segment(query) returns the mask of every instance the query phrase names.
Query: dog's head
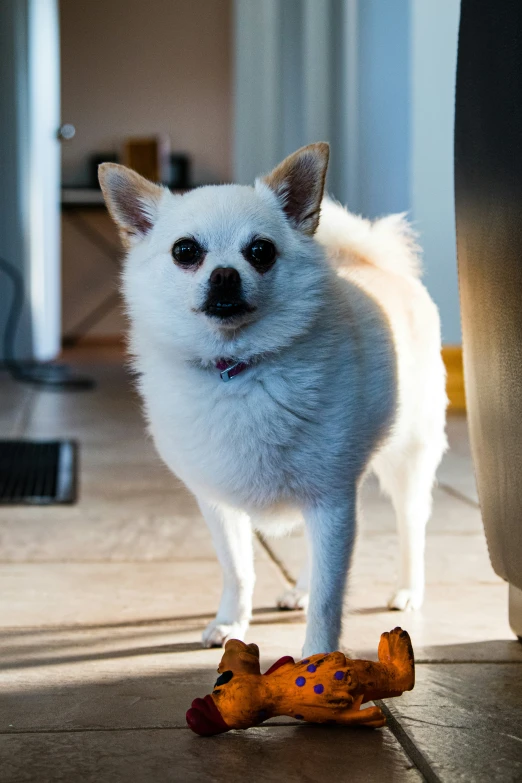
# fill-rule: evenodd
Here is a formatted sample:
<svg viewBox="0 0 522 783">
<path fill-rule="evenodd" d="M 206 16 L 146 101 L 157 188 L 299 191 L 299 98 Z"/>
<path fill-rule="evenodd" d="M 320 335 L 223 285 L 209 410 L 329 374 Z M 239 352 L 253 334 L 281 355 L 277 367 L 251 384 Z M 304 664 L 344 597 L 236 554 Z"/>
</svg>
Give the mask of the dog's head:
<svg viewBox="0 0 522 783">
<path fill-rule="evenodd" d="M 317 143 L 301 149 L 286 159 L 268 175 L 257 180 L 254 187 L 233 185 L 205 186 L 179 196 L 151 183 L 126 167 L 109 163 L 100 165 L 99 178 L 107 205 L 128 251 L 123 277 L 123 290 L 134 331 L 164 346 L 178 349 L 184 356 L 210 362 L 221 356 L 243 359 L 281 347 L 307 328 L 316 313 L 324 285 L 326 267 L 319 247 L 312 239 L 318 225 L 329 151 L 327 143 Z"/>
</svg>

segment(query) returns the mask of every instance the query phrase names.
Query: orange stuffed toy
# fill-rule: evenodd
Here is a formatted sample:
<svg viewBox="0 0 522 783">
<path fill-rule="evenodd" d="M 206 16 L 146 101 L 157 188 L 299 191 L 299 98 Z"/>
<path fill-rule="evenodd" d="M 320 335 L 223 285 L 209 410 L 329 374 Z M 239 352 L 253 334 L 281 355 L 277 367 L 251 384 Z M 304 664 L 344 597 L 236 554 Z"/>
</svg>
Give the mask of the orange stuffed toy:
<svg viewBox="0 0 522 783">
<path fill-rule="evenodd" d="M 211 695 L 195 699 L 186 716 L 189 727 L 195 732 L 204 736 L 255 726 L 272 717 L 286 716 L 310 722 L 381 727 L 386 721 L 384 714 L 377 705 L 360 710 L 361 704 L 373 700 L 398 696 L 414 687 L 414 657 L 409 635 L 399 627 L 381 635 L 378 651 L 379 662 L 347 659 L 343 653 L 316 654 L 296 663 L 290 656 L 282 658 L 272 665 L 264 675 L 260 673 L 259 650 L 256 644 L 246 644 L 238 640 L 228 640 L 218 670 L 219 675 Z"/>
</svg>

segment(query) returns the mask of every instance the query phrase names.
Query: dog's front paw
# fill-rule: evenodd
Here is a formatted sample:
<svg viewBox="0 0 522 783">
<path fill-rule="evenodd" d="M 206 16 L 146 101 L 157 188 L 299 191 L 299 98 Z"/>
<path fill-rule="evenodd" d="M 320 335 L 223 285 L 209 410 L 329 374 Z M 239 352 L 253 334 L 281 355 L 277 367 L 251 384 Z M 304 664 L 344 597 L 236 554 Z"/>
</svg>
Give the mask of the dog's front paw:
<svg viewBox="0 0 522 783">
<path fill-rule="evenodd" d="M 403 588 L 397 590 L 391 597 L 388 602 L 388 608 L 392 610 L 407 611 L 411 611 L 419 609 L 422 605 L 423 601 L 423 590 Z"/>
<path fill-rule="evenodd" d="M 229 639 L 235 639 L 244 640 L 244 636 L 248 627 L 248 623 L 236 623 L 228 624 L 220 622 L 217 617 L 207 625 L 202 635 L 202 644 L 204 648 L 223 647 Z"/>
<path fill-rule="evenodd" d="M 299 588 L 295 587 L 285 591 L 279 598 L 277 602 L 278 608 L 282 610 L 302 610 L 306 611 L 308 609 L 309 597 L 308 592 Z"/>
</svg>

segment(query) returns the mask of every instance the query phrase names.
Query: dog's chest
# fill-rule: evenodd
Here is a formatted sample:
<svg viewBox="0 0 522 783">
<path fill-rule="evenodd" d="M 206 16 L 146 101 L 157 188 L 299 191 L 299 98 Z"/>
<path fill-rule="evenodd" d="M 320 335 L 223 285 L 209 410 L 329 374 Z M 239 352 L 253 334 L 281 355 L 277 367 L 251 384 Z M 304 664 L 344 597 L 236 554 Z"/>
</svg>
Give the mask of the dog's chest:
<svg viewBox="0 0 522 783">
<path fill-rule="evenodd" d="M 142 385 L 152 433 L 160 455 L 174 472 L 195 492 L 201 491 L 214 493 L 220 498 L 253 506 L 266 506 L 295 495 L 307 472 L 313 469 L 310 442 L 316 441 L 317 423 L 314 418 L 317 405 L 313 389 L 308 389 L 291 379 L 272 377 L 238 377 L 226 384 L 211 374 L 189 375 L 170 381 L 166 378 L 145 378 Z M 256 369 L 245 370 L 253 376 Z"/>
</svg>

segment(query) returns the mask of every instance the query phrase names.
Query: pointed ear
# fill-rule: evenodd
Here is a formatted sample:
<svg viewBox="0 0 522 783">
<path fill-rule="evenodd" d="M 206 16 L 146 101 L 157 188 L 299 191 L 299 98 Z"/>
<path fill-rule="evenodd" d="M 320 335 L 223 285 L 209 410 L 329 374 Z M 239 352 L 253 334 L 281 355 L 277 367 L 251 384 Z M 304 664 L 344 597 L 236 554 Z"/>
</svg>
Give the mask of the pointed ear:
<svg viewBox="0 0 522 783">
<path fill-rule="evenodd" d="M 157 217 L 159 203 L 164 193 L 164 188 L 152 183 L 125 166 L 112 163 L 102 163 L 97 170 L 100 184 L 109 213 L 117 225 L 122 242 L 126 248 L 134 245 L 146 236 L 153 226 Z"/>
<path fill-rule="evenodd" d="M 308 235 L 313 235 L 318 226 L 320 214 L 320 207 L 323 195 L 329 156 L 329 145 L 323 141 L 303 147 L 288 157 L 271 172 L 260 180 L 276 194 L 287 217 L 294 226 Z"/>
<path fill-rule="evenodd" d="M 247 652 L 256 657 L 259 659 L 260 656 L 259 649 L 258 645 L 254 643 L 251 643 L 247 645 Z"/>
</svg>

